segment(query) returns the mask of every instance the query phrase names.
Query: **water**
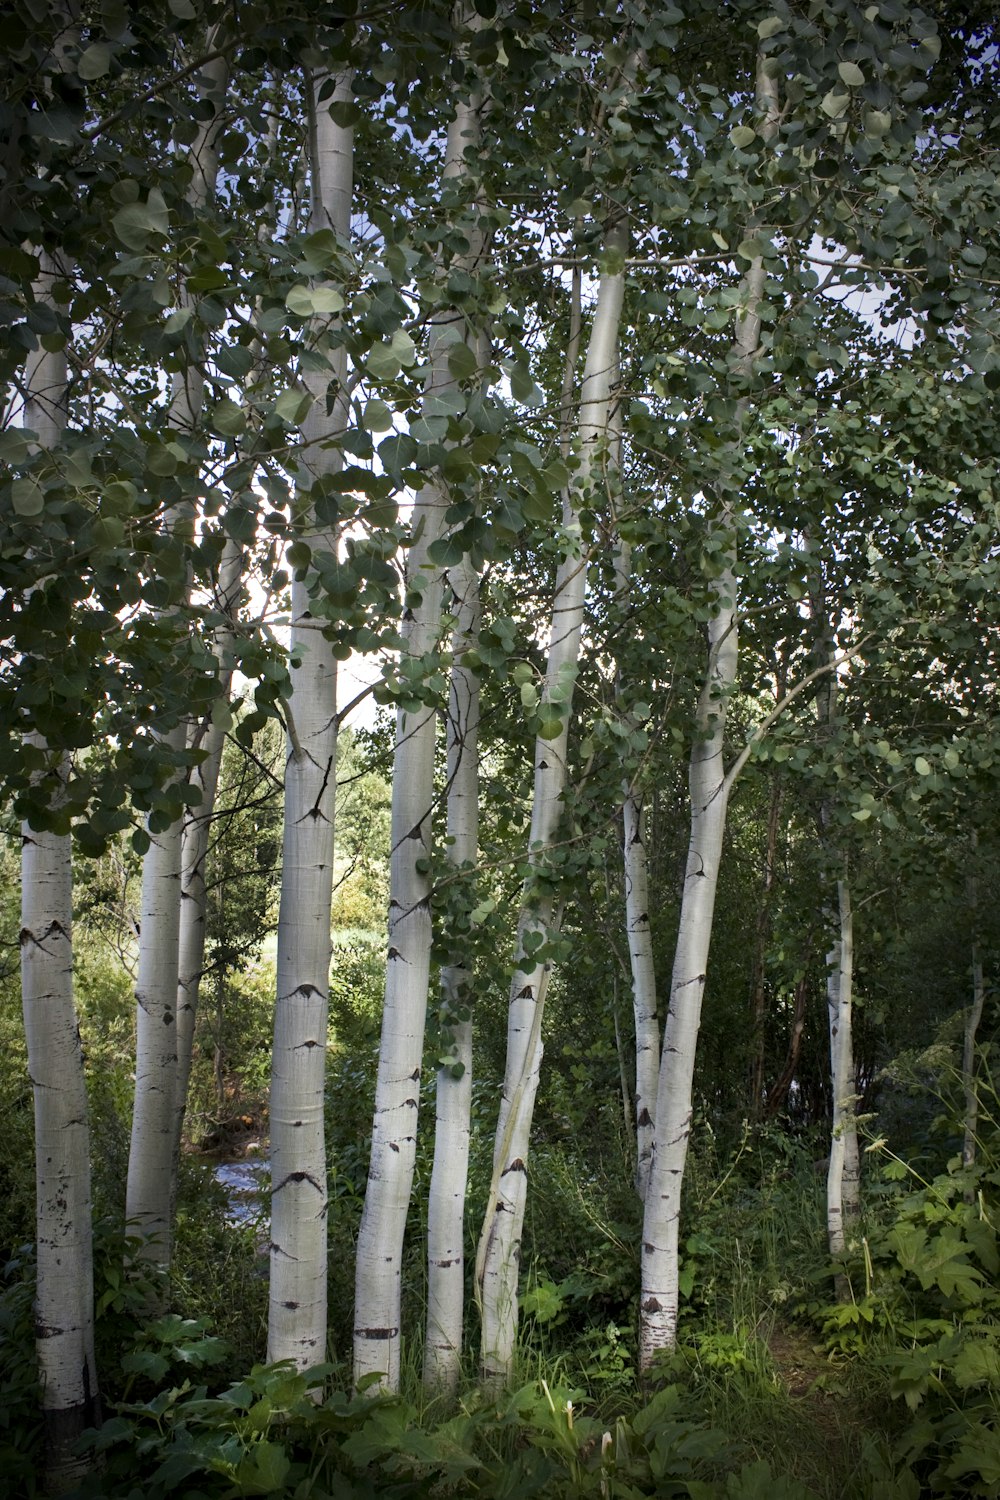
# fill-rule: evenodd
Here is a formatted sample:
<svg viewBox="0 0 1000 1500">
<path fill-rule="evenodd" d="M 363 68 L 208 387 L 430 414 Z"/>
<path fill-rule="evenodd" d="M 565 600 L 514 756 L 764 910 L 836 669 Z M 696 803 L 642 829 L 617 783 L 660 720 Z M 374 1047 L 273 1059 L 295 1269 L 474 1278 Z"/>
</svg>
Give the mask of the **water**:
<svg viewBox="0 0 1000 1500">
<path fill-rule="evenodd" d="M 214 1170 L 214 1177 L 225 1189 L 229 1203 L 229 1218 L 233 1223 L 240 1224 L 249 1222 L 260 1217 L 265 1211 L 265 1198 L 268 1186 L 269 1161 L 258 1158 L 250 1158 L 217 1164 Z"/>
</svg>

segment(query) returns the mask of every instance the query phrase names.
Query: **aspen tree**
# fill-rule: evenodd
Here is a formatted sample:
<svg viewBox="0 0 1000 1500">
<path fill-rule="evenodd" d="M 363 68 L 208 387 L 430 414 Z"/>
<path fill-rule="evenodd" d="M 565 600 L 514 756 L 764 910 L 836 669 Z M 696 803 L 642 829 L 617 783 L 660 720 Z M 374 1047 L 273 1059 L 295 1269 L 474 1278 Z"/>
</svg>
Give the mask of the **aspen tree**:
<svg viewBox="0 0 1000 1500">
<path fill-rule="evenodd" d="M 71 1487 L 90 1465 L 73 1451 L 78 1436 L 100 1418 L 94 1341 L 90 1144 L 83 1058 L 74 1001 L 72 929 L 73 904 L 71 835 L 22 826 L 22 892 L 20 946 L 23 1014 L 34 1103 L 36 1196 L 36 1336 L 48 1484 L 55 1493 Z M 43 450 L 55 449 L 67 424 L 67 353 L 38 348 L 27 361 L 24 420 Z M 55 255 L 40 250 L 35 300 L 55 307 L 54 286 L 65 278 L 66 269 Z M 44 752 L 43 737 L 31 733 L 29 743 Z"/>
<path fill-rule="evenodd" d="M 22 823 L 21 829 L 21 922 L 19 940 L 23 1018 L 34 1105 L 36 1282 L 35 1307 L 35 1346 L 41 1395 L 46 1486 L 52 1494 L 69 1490 L 91 1466 L 75 1449 L 83 1430 L 101 1420 L 95 1352 L 90 1144 L 88 1103 L 73 983 L 73 875 L 71 835 Z M 37 344 L 26 361 L 24 423 L 43 452 L 57 449 L 68 423 L 69 380 L 67 350 Z M 38 248 L 33 293 L 35 302 L 53 311 L 58 306 L 57 289 L 71 269 L 60 254 Z M 58 25 L 50 60 L 55 70 L 64 70 L 79 39 L 71 6 L 57 7 Z M 46 754 L 45 738 L 33 731 L 25 737 L 32 750 Z M 57 785 L 64 782 L 69 766 L 65 756 L 56 769 Z"/>
<path fill-rule="evenodd" d="M 374 1377 L 385 1389 L 398 1390 L 400 1370 L 401 1258 L 414 1169 L 419 1088 L 426 1015 L 431 947 L 430 884 L 428 870 L 434 790 L 436 707 L 432 702 L 398 707 L 392 785 L 391 850 L 387 969 L 369 1172 L 357 1249 L 353 1376 L 356 1384 Z M 407 555 L 401 676 L 425 676 L 441 646 L 443 579 L 433 545 L 445 535 L 450 493 L 442 477 L 429 475 L 414 498 L 411 542 Z M 479 150 L 481 100 L 475 86 L 456 100 L 447 135 L 443 180 L 449 184 L 460 183 L 474 172 Z M 429 372 L 424 397 L 425 410 L 440 395 L 459 387 L 448 360 L 456 345 L 456 312 L 450 308 L 434 313 L 429 333 Z M 455 29 L 460 39 L 479 23 L 477 15 L 463 5 L 455 10 Z M 474 268 L 478 257 L 476 229 L 470 225 L 469 249 L 456 258 L 466 271 Z"/>
<path fill-rule="evenodd" d="M 827 1001 L 828 1005 L 832 1103 L 831 1142 L 827 1181 L 827 1229 L 831 1257 L 842 1257 L 847 1245 L 847 1233 L 859 1215 L 859 1154 L 856 1122 L 856 1091 L 852 1020 L 854 955 L 853 916 L 849 878 L 846 869 L 837 883 L 836 936 L 828 957 Z M 850 1295 L 846 1285 L 840 1289 L 843 1296 Z"/>
<path fill-rule="evenodd" d="M 567 757 L 573 690 L 578 662 L 586 592 L 587 551 L 580 514 L 603 480 L 602 464 L 607 454 L 624 298 L 627 227 L 614 220 L 605 234 L 605 256 L 611 265 L 600 278 L 583 375 L 580 402 L 576 474 L 564 497 L 561 534 L 562 555 L 556 574 L 545 669 L 538 710 L 545 732 L 537 737 L 534 754 L 534 784 L 529 845 L 531 872 L 526 880 L 517 930 L 515 968 L 510 991 L 506 1066 L 487 1207 L 477 1255 L 476 1282 L 482 1317 L 481 1373 L 488 1388 L 497 1389 L 510 1381 L 516 1334 L 520 1245 L 526 1200 L 530 1129 L 542 1055 L 541 1027 L 550 968 L 543 951 L 557 922 L 553 897 L 535 888 L 556 834 L 567 776 Z"/>
<path fill-rule="evenodd" d="M 149 845 L 143 859 L 139 952 L 136 986 L 137 1007 L 135 1089 L 126 1191 L 126 1217 L 140 1238 L 139 1257 L 169 1271 L 171 1252 L 179 1079 L 177 1010 L 178 998 L 183 819 L 176 819 L 165 826 L 148 824 Z M 228 69 L 225 59 L 216 58 L 199 73 L 199 94 L 211 114 L 201 125 L 188 155 L 191 176 L 186 198 L 195 213 L 204 212 L 215 196 Z M 190 434 L 198 425 L 204 394 L 204 376 L 193 362 L 172 375 L 168 425 Z M 194 537 L 194 508 L 186 500 L 167 509 L 163 527 L 186 546 Z M 167 752 L 181 756 L 187 747 L 187 724 L 182 721 L 160 739 Z"/>
<path fill-rule="evenodd" d="M 713 614 L 708 627 L 708 664 L 696 711 L 689 769 L 691 823 L 681 908 L 658 1081 L 654 1150 L 646 1196 L 642 1238 L 640 1313 L 640 1369 L 648 1371 L 658 1353 L 675 1345 L 679 1300 L 679 1235 L 681 1191 L 691 1130 L 693 1075 L 729 796 L 738 766 L 725 771 L 724 748 L 728 702 L 736 682 L 738 666 L 738 618 L 736 546 L 741 496 L 731 491 L 722 495 L 717 531 L 720 539 L 721 568 L 711 587 Z M 765 272 L 761 257 L 753 258 L 744 279 L 744 294 L 732 356 L 735 372 L 745 378 L 751 376 L 760 336 L 759 306 L 764 292 Z M 757 74 L 758 131 L 767 142 L 777 133 L 777 85 L 759 60 Z M 737 405 L 736 423 L 742 427 L 747 405 L 743 398 Z"/>
<path fill-rule="evenodd" d="M 428 1273 L 424 1383 L 430 1391 L 453 1393 L 459 1379 L 465 1291 L 464 1218 L 470 1142 L 472 1087 L 472 969 L 459 959 L 441 968 L 442 1014 L 450 1036 L 449 1059 L 439 1066 L 436 1084 L 435 1152 L 428 1198 Z M 463 664 L 464 656 L 479 640 L 481 610 L 478 573 L 467 553 L 449 575 L 455 621 L 452 638 L 453 664 L 447 726 L 447 804 L 448 862 L 458 872 L 474 863 L 478 852 L 479 759 L 478 755 L 479 679 L 475 672 Z"/>
<path fill-rule="evenodd" d="M 276 999 L 270 1101 L 271 1230 L 268 1360 L 291 1359 L 300 1370 L 321 1363 L 327 1352 L 327 1225 L 328 1197 L 324 1120 L 324 1092 L 329 989 L 337 737 L 337 671 L 333 646 L 324 636 L 322 617 L 313 613 L 308 571 L 298 567 L 292 589 L 289 704 L 281 887 L 277 950 Z M 353 130 L 336 124 L 330 109 L 353 98 L 349 77 L 320 70 L 306 76 L 309 118 L 310 231 L 332 230 L 344 247 L 349 244 L 353 182 Z M 347 425 L 346 350 L 322 345 L 329 369 L 305 368 L 302 379 L 314 401 L 304 421 L 298 502 L 304 511 L 304 540 L 310 549 L 337 554 L 337 534 L 319 523 L 309 483 L 339 471 L 344 460 L 336 439 Z"/>
<path fill-rule="evenodd" d="M 243 549 L 234 539 L 227 538 L 219 571 L 215 605 L 226 621 L 215 632 L 215 651 L 219 664 L 221 689 L 219 706 L 208 720 L 194 727 L 188 747 L 201 750 L 204 757 L 192 772 L 191 781 L 201 791 L 201 800 L 184 823 L 181 848 L 177 1007 L 177 1066 L 173 1160 L 175 1169 L 186 1109 L 198 999 L 204 964 L 206 929 L 206 861 L 224 748 L 232 670 L 231 660 L 235 634 L 232 622 L 243 587 Z"/>
</svg>

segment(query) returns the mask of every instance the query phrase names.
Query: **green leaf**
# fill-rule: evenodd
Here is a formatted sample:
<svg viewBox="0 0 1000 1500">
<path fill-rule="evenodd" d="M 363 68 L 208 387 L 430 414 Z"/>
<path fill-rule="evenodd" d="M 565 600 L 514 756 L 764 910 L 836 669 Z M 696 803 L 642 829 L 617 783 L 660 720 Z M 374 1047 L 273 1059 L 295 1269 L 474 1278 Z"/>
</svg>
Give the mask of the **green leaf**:
<svg viewBox="0 0 1000 1500">
<path fill-rule="evenodd" d="M 19 516 L 30 517 L 39 515 L 44 510 L 44 493 L 39 483 L 34 478 L 24 477 L 13 480 L 11 493 L 14 510 Z"/>
<path fill-rule="evenodd" d="M 758 23 L 757 30 L 759 40 L 765 40 L 774 35 L 785 27 L 785 21 L 779 16 L 771 16 Z"/>
<path fill-rule="evenodd" d="M 921 756 L 917 756 L 914 763 L 914 768 L 917 774 L 922 777 L 929 776 L 932 772 L 932 767 L 925 757 Z"/>
<path fill-rule="evenodd" d="M 831 89 L 820 102 L 820 109 L 831 119 L 839 119 L 848 109 L 850 102 L 850 95 L 836 89 Z"/>
<path fill-rule="evenodd" d="M 263 1439 L 254 1446 L 250 1453 L 238 1466 L 235 1477 L 240 1493 L 248 1495 L 273 1495 L 282 1491 L 291 1466 L 290 1460 L 283 1445 Z"/>
<path fill-rule="evenodd" d="M 197 13 L 191 0 L 168 0 L 168 5 L 171 12 L 180 19 L 193 19 Z"/>
<path fill-rule="evenodd" d="M 109 71 L 111 56 L 111 49 L 107 43 L 97 42 L 88 46 L 83 52 L 80 57 L 77 70 L 80 78 L 86 81 L 94 80 L 104 76 Z"/>
<path fill-rule="evenodd" d="M 393 424 L 393 415 L 389 407 L 381 400 L 374 398 L 366 403 L 362 416 L 362 424 L 366 430 L 373 432 L 379 432 L 391 429 Z"/>
<path fill-rule="evenodd" d="M 306 285 L 296 285 L 290 290 L 285 299 L 287 307 L 295 316 L 308 317 L 312 314 L 314 306 L 312 290 Z"/>
<path fill-rule="evenodd" d="M 863 72 L 854 62 L 841 62 L 838 66 L 838 72 L 842 81 L 850 87 L 858 87 L 863 86 L 866 80 Z"/>
<path fill-rule="evenodd" d="M 273 409 L 275 414 L 283 421 L 291 425 L 296 425 L 300 422 L 311 407 L 313 398 L 309 393 L 296 388 L 289 388 L 279 394 L 275 401 Z"/>
<path fill-rule="evenodd" d="M 478 371 L 478 361 L 475 352 L 464 342 L 457 342 L 448 349 L 448 364 L 449 372 L 453 379 L 460 381 L 472 378 Z"/>
<path fill-rule="evenodd" d="M 345 302 L 341 293 L 332 286 L 325 285 L 313 288 L 311 293 L 313 309 L 317 314 L 336 314 L 343 310 Z"/>
<path fill-rule="evenodd" d="M 211 415 L 211 422 L 214 431 L 225 436 L 238 436 L 246 429 L 246 415 L 243 409 L 231 400 L 224 397 L 214 408 Z"/>
<path fill-rule="evenodd" d="M 738 126 L 729 132 L 729 138 L 733 145 L 738 148 L 743 148 L 749 146 L 757 137 L 757 133 L 752 127 L 746 126 Z"/>
</svg>

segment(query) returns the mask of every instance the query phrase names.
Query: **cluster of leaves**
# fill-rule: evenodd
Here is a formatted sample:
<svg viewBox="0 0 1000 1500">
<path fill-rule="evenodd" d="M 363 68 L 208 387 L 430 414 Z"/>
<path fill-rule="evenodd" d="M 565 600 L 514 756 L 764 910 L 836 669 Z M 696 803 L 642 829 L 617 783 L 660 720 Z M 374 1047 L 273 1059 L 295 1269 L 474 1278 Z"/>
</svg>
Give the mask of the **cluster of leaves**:
<svg viewBox="0 0 1000 1500">
<path fill-rule="evenodd" d="M 907 1415 L 896 1438 L 896 1453 L 932 1494 L 994 1494 L 1000 1481 L 1000 1461 L 996 1441 L 1000 1379 L 1000 1244 L 997 1227 L 1000 1210 L 1000 1177 L 995 1150 L 995 1123 L 990 1115 L 979 1162 L 970 1168 L 957 1155 L 941 1173 L 927 1178 L 887 1150 L 884 1140 L 873 1143 L 885 1156 L 882 1175 L 890 1189 L 891 1211 L 848 1257 L 844 1267 L 854 1290 L 850 1299 L 824 1310 L 823 1327 L 832 1350 L 874 1360 L 887 1379 L 891 1395 L 905 1405 Z"/>
<path fill-rule="evenodd" d="M 551 1386 L 544 1380 L 520 1388 L 496 1404 L 470 1400 L 458 1414 L 443 1421 L 424 1418 L 405 1400 L 372 1394 L 323 1394 L 322 1386 L 339 1371 L 329 1366 L 301 1374 L 282 1364 L 254 1368 L 248 1376 L 213 1396 L 188 1381 L 157 1393 L 150 1401 L 126 1403 L 88 1443 L 102 1458 L 102 1474 L 79 1489 L 78 1496 L 126 1497 L 141 1491 L 152 1500 L 174 1496 L 187 1500 L 262 1495 L 344 1500 L 374 1493 L 403 1500 L 460 1493 L 481 1495 L 486 1500 L 574 1500 L 588 1496 L 634 1500 L 653 1495 L 702 1500 L 810 1500 L 804 1485 L 776 1476 L 765 1462 L 738 1465 L 722 1434 L 686 1412 L 683 1391 L 667 1385 L 631 1418 L 619 1417 L 610 1430 L 586 1411 L 581 1392 Z M 200 1363 L 197 1340 L 184 1347 L 170 1327 L 170 1348 Z"/>
</svg>

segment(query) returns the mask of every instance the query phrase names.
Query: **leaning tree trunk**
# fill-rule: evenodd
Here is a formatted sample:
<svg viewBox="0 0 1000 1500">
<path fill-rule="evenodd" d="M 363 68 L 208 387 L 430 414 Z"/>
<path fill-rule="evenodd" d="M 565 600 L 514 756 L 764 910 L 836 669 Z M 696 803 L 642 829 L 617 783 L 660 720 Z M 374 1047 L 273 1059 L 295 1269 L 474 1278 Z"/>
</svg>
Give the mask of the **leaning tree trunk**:
<svg viewBox="0 0 1000 1500">
<path fill-rule="evenodd" d="M 337 726 L 336 658 L 323 633 L 323 618 L 312 613 L 309 577 L 300 569 L 292 586 L 289 705 L 281 888 L 277 945 L 276 999 L 270 1101 L 271 1235 L 267 1360 L 291 1360 L 302 1370 L 325 1360 L 327 1332 L 327 1228 L 328 1198 L 324 1113 L 334 851 Z M 333 121 L 329 105 L 354 98 L 348 77 L 338 77 L 330 102 L 323 95 L 332 75 L 322 72 L 307 77 L 310 122 L 311 230 L 332 229 L 344 246 L 349 243 L 353 184 L 353 131 Z M 340 447 L 320 445 L 345 428 L 350 408 L 345 391 L 346 352 L 339 348 L 330 357 L 330 369 L 303 374 L 314 402 L 303 424 L 303 466 L 316 478 L 338 472 L 343 463 Z M 312 549 L 336 553 L 337 536 L 319 525 L 305 486 L 299 492 L 308 512 L 305 540 Z M 329 416 L 327 391 L 332 382 L 333 401 Z"/>
<path fill-rule="evenodd" d="M 72 855 L 70 835 L 32 829 L 27 823 L 22 828 L 22 895 L 20 945 L 23 1014 L 34 1103 L 37 1267 L 35 1325 L 44 1437 L 44 1463 L 48 1490 L 59 1493 L 75 1484 L 91 1465 L 73 1451 L 81 1432 L 99 1420 L 99 1401 L 94 1350 L 94 1313 L 88 1108 L 82 1052 L 74 1001 L 72 933 Z M 40 448 L 50 450 L 57 445 L 67 422 L 67 364 L 65 352 L 36 351 L 27 361 L 24 425 L 36 434 Z M 34 288 L 35 300 L 54 308 L 53 284 L 64 279 L 67 271 L 50 253 L 38 251 L 39 275 Z M 28 742 L 44 752 L 45 740 L 32 734 Z"/>
<path fill-rule="evenodd" d="M 679 1303 L 679 1237 L 681 1194 L 692 1121 L 693 1077 L 729 797 L 736 768 L 728 776 L 724 764 L 724 741 L 728 702 L 737 681 L 738 633 L 736 546 L 739 518 L 737 496 L 726 497 L 717 526 L 722 542 L 723 567 L 713 586 L 714 613 L 708 629 L 708 666 L 695 718 L 689 773 L 691 824 L 681 909 L 658 1082 L 654 1150 L 646 1196 L 642 1237 L 639 1364 L 642 1372 L 649 1372 L 658 1355 L 675 1346 Z M 760 335 L 759 307 L 767 278 L 761 258 L 754 258 L 745 277 L 745 309 L 738 324 L 733 353 L 734 368 L 745 377 L 752 374 Z M 758 64 L 756 97 L 765 117 L 758 131 L 764 140 L 772 140 L 777 128 L 776 84 Z M 742 429 L 747 400 L 737 403 L 737 426 Z"/>
<path fill-rule="evenodd" d="M 170 1271 L 175 1181 L 175 1148 L 179 1081 L 177 1024 L 183 820 L 177 819 L 164 829 L 148 824 L 150 843 L 143 860 L 139 949 L 136 988 L 137 1011 L 135 1089 L 126 1190 L 126 1218 L 140 1239 L 139 1258 Z M 203 68 L 200 95 L 213 114 L 201 127 L 189 153 L 192 176 L 187 197 L 195 214 L 204 213 L 215 196 L 228 67 L 221 58 Z M 168 420 L 171 426 L 191 434 L 198 425 L 205 381 L 194 362 L 173 377 Z M 194 519 L 189 504 L 175 505 L 165 516 L 164 526 L 186 543 L 192 538 Z M 187 747 L 187 726 L 183 721 L 160 738 L 166 751 L 181 755 Z"/>
<path fill-rule="evenodd" d="M 458 956 L 441 972 L 441 1012 L 448 1040 L 448 1061 L 438 1066 L 434 1158 L 428 1198 L 428 1264 L 427 1315 L 423 1380 L 428 1392 L 454 1395 L 459 1380 L 464 1320 L 464 1215 L 470 1147 L 472 1086 L 472 969 Z M 448 716 L 448 801 L 447 806 L 448 862 L 458 875 L 474 866 L 478 851 L 479 759 L 478 755 L 479 677 L 462 662 L 466 653 L 478 644 L 481 614 L 478 573 L 467 554 L 449 576 L 456 621 L 452 637 L 453 665 Z"/>
<path fill-rule="evenodd" d="M 412 520 L 412 545 L 408 548 L 401 679 L 412 684 L 413 698 L 398 707 L 392 782 L 391 853 L 387 965 L 369 1172 L 357 1248 L 353 1364 L 355 1385 L 368 1380 L 392 1392 L 399 1388 L 403 1240 L 412 1187 L 432 939 L 429 875 L 437 706 L 423 697 L 418 683 L 441 646 L 443 578 L 433 545 L 444 536 L 451 495 L 442 478 L 429 479 L 415 497 Z M 448 130 L 443 177 L 451 185 L 469 181 L 480 142 L 479 96 L 474 92 L 458 101 Z M 459 386 L 449 367 L 449 353 L 455 349 L 456 310 L 437 311 L 430 327 L 429 372 L 424 405 Z M 479 252 L 475 230 L 459 263 L 467 271 L 474 269 Z M 479 23 L 462 9 L 456 18 L 463 29 Z"/>
<path fill-rule="evenodd" d="M 538 894 L 535 885 L 555 838 L 567 776 L 567 757 L 572 701 L 584 615 L 587 561 L 581 515 L 604 480 L 612 405 L 612 377 L 617 368 L 625 272 L 604 272 L 600 281 L 583 376 L 579 424 L 579 469 L 563 503 L 563 556 L 556 575 L 545 677 L 536 710 L 543 726 L 535 744 L 533 805 L 529 842 L 531 873 L 525 884 L 517 930 L 516 961 L 509 1002 L 506 1069 L 495 1143 L 492 1179 L 477 1257 L 476 1282 L 482 1317 L 482 1376 L 488 1388 L 496 1390 L 510 1382 L 516 1335 L 520 1246 L 526 1200 L 530 1129 L 542 1055 L 541 1027 L 550 967 L 544 953 L 555 923 L 553 897 Z M 619 222 L 607 230 L 606 250 L 624 260 L 628 230 Z"/>
<path fill-rule="evenodd" d="M 837 936 L 828 958 L 828 1008 L 831 1064 L 832 1130 L 827 1183 L 827 1228 L 831 1256 L 840 1258 L 845 1252 L 848 1234 L 859 1213 L 859 1156 L 856 1122 L 856 1088 L 852 1033 L 853 983 L 853 916 L 849 881 L 846 872 L 838 882 Z M 840 1289 L 847 1296 L 846 1286 Z"/>
</svg>

